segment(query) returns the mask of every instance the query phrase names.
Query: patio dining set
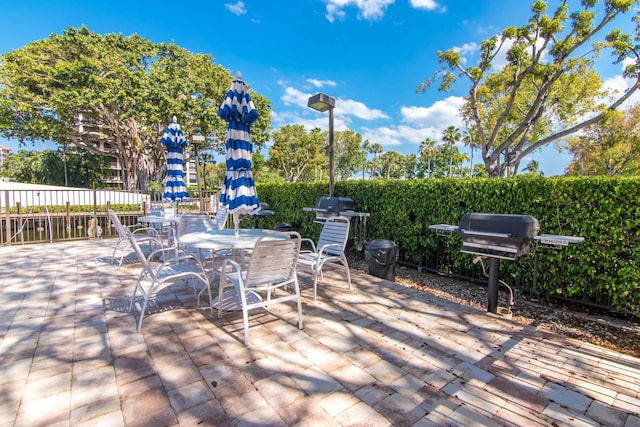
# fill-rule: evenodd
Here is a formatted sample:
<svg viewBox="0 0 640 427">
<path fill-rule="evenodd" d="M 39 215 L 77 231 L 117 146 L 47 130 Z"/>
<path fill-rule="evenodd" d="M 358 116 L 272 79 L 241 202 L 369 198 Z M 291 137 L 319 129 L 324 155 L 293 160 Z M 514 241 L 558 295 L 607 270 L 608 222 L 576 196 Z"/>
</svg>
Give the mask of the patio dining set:
<svg viewBox="0 0 640 427">
<path fill-rule="evenodd" d="M 317 297 L 317 286 L 325 266 L 336 267 L 342 271 L 351 290 L 351 278 L 347 259 L 344 252 L 349 234 L 350 220 L 336 215 L 324 223 L 318 242 L 302 238 L 296 231 L 226 228 L 228 213 L 224 206 L 220 206 L 214 219 L 207 213 L 191 213 L 178 216 L 173 211 L 139 218 L 138 222 L 147 226 L 123 226 L 115 211 L 109 210 L 109 219 L 117 231 L 118 239 L 112 254 L 112 264 L 120 268 L 125 256 L 132 251 L 141 267 L 139 276 L 129 302 L 129 312 L 138 312 L 137 331 L 140 332 L 147 308 L 151 300 L 166 286 L 182 280 L 191 286 L 199 306 L 204 293 L 211 313 L 216 309 L 220 318 L 225 311 L 242 311 L 244 324 L 244 344 L 249 345 L 249 311 L 278 303 L 293 301 L 297 304 L 299 329 L 303 328 L 302 304 L 297 272 L 297 268 L 309 268 L 313 275 L 314 301 Z M 217 296 L 211 291 L 217 287 Z"/>
</svg>

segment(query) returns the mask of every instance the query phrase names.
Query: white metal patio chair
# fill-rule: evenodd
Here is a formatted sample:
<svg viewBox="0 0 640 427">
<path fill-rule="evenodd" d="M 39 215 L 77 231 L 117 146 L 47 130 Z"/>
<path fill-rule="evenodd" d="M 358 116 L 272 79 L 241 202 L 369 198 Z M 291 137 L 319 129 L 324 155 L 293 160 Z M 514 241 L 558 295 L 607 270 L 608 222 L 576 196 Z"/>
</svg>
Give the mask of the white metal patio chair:
<svg viewBox="0 0 640 427">
<path fill-rule="evenodd" d="M 227 250 L 222 251 L 218 251 L 214 253 L 205 253 L 200 249 L 193 249 L 179 245 L 178 241 L 180 236 L 190 233 L 197 232 L 203 232 L 219 230 L 223 228 L 226 217 L 222 221 L 222 228 L 218 218 L 211 220 L 207 214 L 185 214 L 180 219 L 176 228 L 176 235 L 174 240 L 178 246 L 182 249 L 196 256 L 206 265 L 211 264 L 212 274 L 215 269 L 214 260 L 221 256 L 227 256 L 231 255 L 231 251 Z"/>
<path fill-rule="evenodd" d="M 329 265 L 344 270 L 346 274 L 349 289 L 351 289 L 351 277 L 347 259 L 344 252 L 349 234 L 350 222 L 348 218 L 339 216 L 335 216 L 327 219 L 324 224 L 317 245 L 310 239 L 302 239 L 303 244 L 307 243 L 311 246 L 311 250 L 301 250 L 298 260 L 298 264 L 310 267 L 313 274 L 313 281 L 314 300 L 317 300 L 317 288 L 318 276 L 322 277 L 322 270 L 325 265 Z"/>
<path fill-rule="evenodd" d="M 140 244 L 147 244 L 149 247 L 148 253 L 152 252 L 156 249 L 163 247 L 162 240 L 157 231 L 157 230 L 151 227 L 138 227 L 136 226 L 127 227 L 122 224 L 117 215 L 113 210 L 108 210 L 108 215 L 111 222 L 116 230 L 118 237 L 112 256 L 112 265 L 116 265 L 116 253 L 120 250 L 120 257 L 116 267 L 120 268 L 128 249 L 132 249 L 128 237 L 127 232 L 131 234 L 136 241 Z M 133 231 L 132 227 L 136 227 Z"/>
<path fill-rule="evenodd" d="M 237 262 L 229 258 L 225 259 L 223 263 L 219 287 L 218 304 L 218 317 L 222 317 L 223 307 L 225 299 L 225 288 L 235 288 L 226 292 L 234 292 L 242 308 L 244 328 L 244 344 L 249 345 L 249 326 L 248 311 L 278 303 L 293 301 L 297 302 L 298 320 L 298 328 L 303 329 L 302 304 L 296 269 L 300 248 L 301 236 L 295 232 L 289 232 L 289 238 L 275 239 L 270 236 L 263 236 L 256 243 L 246 270 Z"/>
<path fill-rule="evenodd" d="M 177 243 L 177 238 L 182 235 L 193 232 L 209 231 L 218 229 L 216 222 L 211 220 L 207 214 L 183 214 L 177 224 L 175 240 Z"/>
<path fill-rule="evenodd" d="M 129 312 L 132 312 L 136 301 L 136 297 L 138 293 L 142 296 L 137 331 L 140 332 L 145 311 L 151 298 L 166 285 L 180 281 L 190 281 L 193 289 L 197 304 L 199 306 L 200 295 L 206 289 L 209 295 L 209 305 L 212 314 L 213 312 L 211 307 L 212 297 L 210 284 L 201 262 L 197 257 L 187 253 L 176 247 L 167 247 L 156 250 L 146 257 L 135 239 L 131 233 L 127 233 L 131 245 L 136 253 L 141 264 L 142 268 L 131 298 Z M 156 257 L 164 261 L 161 263 L 151 264 L 150 260 Z M 201 289 L 197 289 L 197 283 L 202 285 Z"/>
<path fill-rule="evenodd" d="M 221 205 L 216 212 L 214 220 L 218 228 L 218 230 L 221 230 L 225 228 L 228 217 L 228 210 L 226 206 Z"/>
</svg>

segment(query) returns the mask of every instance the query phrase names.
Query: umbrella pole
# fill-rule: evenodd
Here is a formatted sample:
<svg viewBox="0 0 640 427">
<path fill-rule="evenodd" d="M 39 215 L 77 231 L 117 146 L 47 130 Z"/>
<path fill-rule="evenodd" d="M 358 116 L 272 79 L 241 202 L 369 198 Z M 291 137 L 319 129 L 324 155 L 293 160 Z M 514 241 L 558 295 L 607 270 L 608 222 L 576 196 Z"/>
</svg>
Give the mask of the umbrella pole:
<svg viewBox="0 0 640 427">
<path fill-rule="evenodd" d="M 240 214 L 238 213 L 233 213 L 232 216 L 233 216 L 234 228 L 234 233 L 237 237 L 239 234 L 239 228 Z"/>
</svg>

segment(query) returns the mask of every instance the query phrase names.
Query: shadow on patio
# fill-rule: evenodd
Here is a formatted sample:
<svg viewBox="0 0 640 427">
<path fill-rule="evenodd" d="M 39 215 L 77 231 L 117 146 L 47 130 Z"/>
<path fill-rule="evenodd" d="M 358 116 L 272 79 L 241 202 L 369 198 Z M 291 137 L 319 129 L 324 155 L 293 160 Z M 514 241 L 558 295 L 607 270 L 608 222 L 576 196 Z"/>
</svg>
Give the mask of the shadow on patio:
<svg viewBox="0 0 640 427">
<path fill-rule="evenodd" d="M 347 291 L 343 279 L 329 270 L 318 287 L 318 302 L 313 302 L 311 277 L 306 270 L 299 271 L 303 290 L 304 330 L 298 330 L 293 303 L 251 314 L 251 346 L 243 346 L 241 313 L 226 313 L 221 320 L 204 306 L 197 307 L 190 287 L 173 285 L 163 290 L 145 319 L 140 335 L 135 330 L 136 317 L 126 310 L 139 269 L 132 263 L 116 269 L 107 262 L 116 240 L 98 240 L 0 248 L 2 268 L 0 367 L 0 425 L 346 425 L 396 426 L 459 425 L 640 425 L 640 359 L 555 335 L 367 275 L 353 271 L 354 292 Z"/>
</svg>

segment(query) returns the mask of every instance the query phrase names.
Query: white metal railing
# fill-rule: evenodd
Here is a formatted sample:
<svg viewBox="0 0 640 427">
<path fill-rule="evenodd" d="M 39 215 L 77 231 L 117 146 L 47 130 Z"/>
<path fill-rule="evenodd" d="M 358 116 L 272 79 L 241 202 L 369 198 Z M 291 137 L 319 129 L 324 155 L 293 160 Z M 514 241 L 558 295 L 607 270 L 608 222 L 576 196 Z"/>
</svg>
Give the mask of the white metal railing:
<svg viewBox="0 0 640 427">
<path fill-rule="evenodd" d="M 149 214 L 153 206 L 162 205 L 161 194 L 137 191 L 99 190 L 0 182 L 0 245 L 5 245 L 105 237 L 115 236 L 115 232 L 108 219 L 107 210 L 112 209 L 116 211 L 125 225 L 137 224 L 137 217 Z M 195 198 L 188 202 L 179 204 L 179 211 L 206 210 L 212 212 L 216 210 L 211 201 L 218 197 L 217 192 L 201 191 L 201 200 Z"/>
</svg>

